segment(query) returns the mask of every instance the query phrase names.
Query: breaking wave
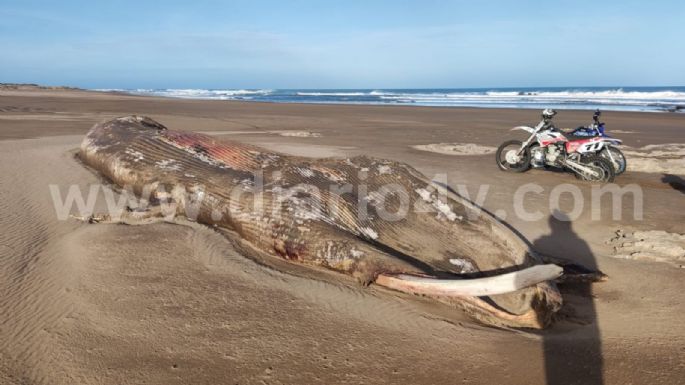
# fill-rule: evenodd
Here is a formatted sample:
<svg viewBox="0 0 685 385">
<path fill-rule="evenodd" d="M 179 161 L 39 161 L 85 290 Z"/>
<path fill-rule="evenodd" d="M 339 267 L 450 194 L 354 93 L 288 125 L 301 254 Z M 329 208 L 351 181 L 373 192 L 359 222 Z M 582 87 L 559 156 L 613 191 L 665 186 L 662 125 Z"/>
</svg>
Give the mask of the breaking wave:
<svg viewBox="0 0 685 385">
<path fill-rule="evenodd" d="M 267 95 L 273 91 L 261 89 L 257 90 L 239 89 L 226 89 L 220 90 L 198 89 L 136 89 L 127 91 L 134 94 L 170 97 L 196 99 L 208 99 L 231 100 L 249 99 L 257 95 Z"/>
<path fill-rule="evenodd" d="M 247 100 L 267 102 L 315 103 L 372 104 L 402 104 L 426 106 L 500 108 L 527 108 L 592 109 L 639 111 L 664 111 L 685 112 L 685 87 L 626 87 L 620 88 L 580 87 L 575 88 L 467 89 L 300 89 L 284 90 L 262 89 L 160 89 L 106 90 L 138 94 L 182 98 L 230 100 Z"/>
</svg>

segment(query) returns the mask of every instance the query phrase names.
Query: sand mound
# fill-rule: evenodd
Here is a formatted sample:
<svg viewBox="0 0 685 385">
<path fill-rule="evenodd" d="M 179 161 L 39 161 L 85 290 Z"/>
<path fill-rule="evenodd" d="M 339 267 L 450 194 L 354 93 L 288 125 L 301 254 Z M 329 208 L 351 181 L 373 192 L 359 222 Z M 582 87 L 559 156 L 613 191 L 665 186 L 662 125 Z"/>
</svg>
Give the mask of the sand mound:
<svg viewBox="0 0 685 385">
<path fill-rule="evenodd" d="M 196 131 L 203 134 L 212 135 L 258 135 L 263 134 L 278 135 L 286 137 L 298 137 L 302 138 L 313 137 L 322 137 L 322 134 L 320 133 L 308 131 L 294 130 L 273 130 L 269 131 L 257 130 L 221 130 L 217 131 L 216 130 L 212 131 Z"/>
<path fill-rule="evenodd" d="M 653 173 L 685 174 L 685 143 L 672 143 L 668 144 L 649 145 L 637 148 L 625 146 L 622 149 L 627 158 L 628 170 L 635 171 Z"/>
<path fill-rule="evenodd" d="M 634 131 L 618 130 L 613 130 L 613 129 L 610 131 L 613 135 L 613 133 L 620 134 L 636 134 L 638 133 Z"/>
<path fill-rule="evenodd" d="M 438 144 L 415 145 L 410 147 L 418 150 L 450 155 L 483 155 L 495 153 L 497 149 L 494 147 L 480 145 L 472 143 L 436 143 Z"/>
<path fill-rule="evenodd" d="M 614 246 L 614 253 L 613 257 L 627 259 L 670 263 L 680 268 L 685 268 L 685 235 L 681 234 L 671 233 L 664 231 L 637 231 L 628 233 L 618 230 L 615 237 L 611 239 L 608 243 Z"/>
<path fill-rule="evenodd" d="M 279 131 L 269 131 L 269 133 L 271 133 L 286 137 L 319 137 L 323 136 L 319 133 L 307 131 L 284 130 L 283 130 Z"/>
</svg>

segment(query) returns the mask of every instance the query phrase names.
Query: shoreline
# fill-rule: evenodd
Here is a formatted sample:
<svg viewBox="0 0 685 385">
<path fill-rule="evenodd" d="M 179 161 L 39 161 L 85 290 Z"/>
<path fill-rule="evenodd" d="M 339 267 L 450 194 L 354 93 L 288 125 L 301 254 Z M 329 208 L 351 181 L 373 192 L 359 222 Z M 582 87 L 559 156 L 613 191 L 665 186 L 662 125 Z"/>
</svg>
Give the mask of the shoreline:
<svg viewBox="0 0 685 385">
<path fill-rule="evenodd" d="M 202 131 L 238 131 L 253 130 L 276 131 L 284 129 L 317 130 L 321 124 L 324 128 L 332 124 L 340 124 L 372 143 L 378 139 L 372 137 L 375 129 L 390 130 L 406 133 L 417 127 L 428 126 L 436 133 L 425 137 L 447 135 L 445 142 L 469 142 L 491 146 L 513 135 L 509 129 L 519 125 L 535 125 L 539 119 L 539 111 L 531 109 L 507 108 L 445 107 L 419 106 L 321 103 L 259 102 L 231 100 L 192 99 L 61 88 L 55 89 L 32 88 L 25 90 L 3 90 L 0 86 L 0 122 L 18 121 L 17 130 L 11 125 L 0 133 L 0 140 L 66 135 L 84 133 L 94 124 L 104 119 L 133 114 L 148 114 L 163 121 L 172 120 L 171 128 Z M 646 144 L 678 143 L 685 120 L 685 113 L 651 113 L 640 111 L 606 111 L 603 116 L 610 136 L 615 129 L 615 136 L 631 147 L 640 147 Z M 589 110 L 561 110 L 554 119 L 558 127 L 575 127 L 590 122 L 591 115 Z M 478 127 L 485 129 L 473 141 L 458 137 L 457 132 Z M 49 121 L 56 129 L 38 129 L 30 124 L 30 120 Z M 424 140 L 417 143 L 407 143 L 408 146 L 439 143 L 435 140 Z M 666 135 L 651 135 L 654 129 L 663 129 Z M 66 101 L 83 100 L 82 105 L 72 105 Z M 188 122 L 176 126 L 173 121 Z M 348 141 L 348 145 L 355 145 L 357 141 Z M 252 118 L 257 115 L 263 115 L 256 121 Z M 29 104 L 21 108 L 15 104 Z M 97 105 L 107 106 L 100 109 Z"/>
<path fill-rule="evenodd" d="M 488 106 L 468 105 L 464 106 L 452 105 L 432 105 L 415 102 L 399 103 L 367 101 L 324 101 L 268 100 L 232 99 L 222 99 L 210 97 L 192 96 L 157 95 L 133 92 L 132 90 L 106 89 L 88 89 L 66 86 L 45 86 L 29 84 L 0 83 L 0 92 L 15 91 L 33 92 L 40 91 L 66 91 L 92 93 L 107 95 L 180 100 L 257 103 L 307 105 L 344 106 L 401 107 L 451 109 L 505 110 L 541 110 L 547 107 L 541 102 L 537 105 L 529 107 L 521 106 L 504 106 L 492 105 Z M 592 111 L 598 108 L 602 111 L 614 113 L 648 113 L 671 114 L 685 114 L 685 105 L 675 104 L 670 108 L 665 107 L 658 109 L 648 109 L 642 110 L 636 109 L 616 108 L 612 105 L 590 105 L 584 108 L 574 108 L 572 103 L 564 103 L 560 105 L 553 100 L 548 103 L 561 112 L 567 111 L 572 112 Z M 285 89 L 251 90 L 227 90 L 231 91 L 247 91 L 251 92 L 266 91 L 270 92 L 287 91 L 328 91 L 316 89 Z M 540 87 L 540 89 L 561 89 L 565 87 Z M 345 90 L 332 89 L 329 91 L 359 91 L 355 89 Z M 432 91 L 441 89 L 414 89 L 418 91 Z M 383 91 L 404 91 L 404 89 L 389 89 Z M 473 88 L 473 90 L 488 90 L 488 88 Z M 209 90 L 197 89 L 197 91 L 222 91 L 220 90 Z M 660 87 L 633 87 L 637 88 L 662 88 Z M 677 85 L 670 88 L 685 88 Z M 500 89 L 518 89 L 504 87 Z M 584 87 L 568 87 L 571 89 Z M 186 89 L 191 92 L 196 89 Z M 452 89 L 442 89 L 447 91 Z"/>
<path fill-rule="evenodd" d="M 468 105 L 437 105 L 423 104 L 420 102 L 408 102 L 404 103 L 361 101 L 307 101 L 309 102 L 290 100 L 283 101 L 273 100 L 225 99 L 206 97 L 177 96 L 169 95 L 161 95 L 138 93 L 127 90 L 105 90 L 93 89 L 88 91 L 103 92 L 110 92 L 124 95 L 154 97 L 189 100 L 207 100 L 230 101 L 263 103 L 286 104 L 358 105 L 379 106 L 414 107 L 449 108 L 499 109 L 510 110 L 540 110 L 546 108 L 542 102 L 538 105 L 529 107 L 521 106 L 506 106 L 492 105 L 488 106 Z M 553 101 L 548 104 L 556 106 L 554 108 L 560 111 L 590 111 L 598 109 L 611 112 L 637 112 L 660 113 L 685 113 L 685 104 L 673 104 L 672 107 L 665 107 L 653 109 L 639 109 L 617 108 L 616 105 L 590 105 L 584 108 L 574 108 L 572 103 L 558 105 L 558 103 Z M 269 91 L 301 91 L 306 89 L 277 89 Z M 387 89 L 386 91 L 402 91 L 402 89 Z M 657 107 L 659 104 L 651 105 L 648 104 L 644 107 Z M 356 91 L 355 89 L 345 90 L 336 90 L 337 91 Z M 312 91 L 324 91 L 326 90 L 308 89 Z M 424 91 L 424 89 L 416 89 L 416 91 Z M 431 91 L 434 89 L 425 89 L 425 91 Z M 259 90 L 246 90 L 249 91 L 261 91 Z M 522 96 L 529 95 L 524 93 Z M 451 89 L 443 89 L 447 91 Z"/>
</svg>

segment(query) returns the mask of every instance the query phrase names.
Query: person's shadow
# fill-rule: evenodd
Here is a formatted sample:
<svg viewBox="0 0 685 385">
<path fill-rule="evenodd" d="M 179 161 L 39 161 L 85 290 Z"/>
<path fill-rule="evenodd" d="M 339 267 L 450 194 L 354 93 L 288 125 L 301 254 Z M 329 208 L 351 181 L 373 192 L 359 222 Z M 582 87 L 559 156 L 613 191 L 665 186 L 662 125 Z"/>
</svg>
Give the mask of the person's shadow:
<svg viewBox="0 0 685 385">
<path fill-rule="evenodd" d="M 564 303 L 557 324 L 543 334 L 544 357 L 546 378 L 547 385 L 558 385 L 575 384 L 592 385 L 603 384 L 603 361 L 600 334 L 592 293 L 591 282 L 582 280 L 559 283 L 559 288 L 563 295 Z M 533 244 L 533 248 L 540 253 L 556 257 L 568 259 L 590 270 L 598 270 L 596 261 L 587 243 L 574 232 L 570 220 L 562 212 L 556 211 L 548 220 L 551 233 L 536 240 Z"/>
<path fill-rule="evenodd" d="M 663 183 L 667 184 L 673 188 L 674 189 L 684 194 L 685 194 L 685 179 L 679 176 L 671 174 L 663 174 L 662 179 L 661 179 Z"/>
</svg>

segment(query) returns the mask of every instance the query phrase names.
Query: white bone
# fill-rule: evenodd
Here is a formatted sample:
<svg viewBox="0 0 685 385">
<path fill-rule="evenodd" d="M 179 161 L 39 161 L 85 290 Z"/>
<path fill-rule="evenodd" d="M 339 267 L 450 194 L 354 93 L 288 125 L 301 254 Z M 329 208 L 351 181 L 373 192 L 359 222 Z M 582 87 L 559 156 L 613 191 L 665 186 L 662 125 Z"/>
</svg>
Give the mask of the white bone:
<svg viewBox="0 0 685 385">
<path fill-rule="evenodd" d="M 374 281 L 379 285 L 404 292 L 436 296 L 488 296 L 513 292 L 535 284 L 557 278 L 563 274 L 563 267 L 552 264 L 534 266 L 513 272 L 490 277 L 469 279 L 439 279 L 401 274 L 396 276 L 382 274 Z"/>
</svg>

